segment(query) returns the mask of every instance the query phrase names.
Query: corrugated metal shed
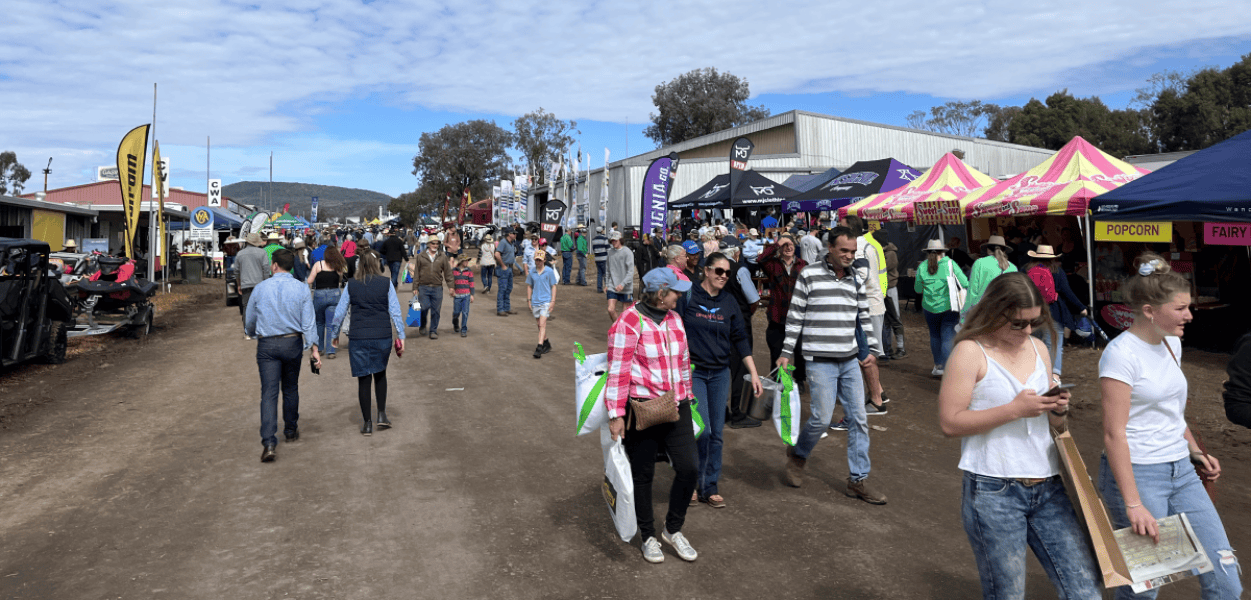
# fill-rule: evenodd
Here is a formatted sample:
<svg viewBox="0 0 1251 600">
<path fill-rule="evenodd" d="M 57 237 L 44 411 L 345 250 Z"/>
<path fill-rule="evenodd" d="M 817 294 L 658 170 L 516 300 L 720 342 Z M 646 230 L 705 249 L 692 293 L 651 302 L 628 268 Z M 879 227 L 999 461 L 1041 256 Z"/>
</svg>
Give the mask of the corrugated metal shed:
<svg viewBox="0 0 1251 600">
<path fill-rule="evenodd" d="M 966 164 L 995 177 L 1014 175 L 1032 168 L 1053 154 L 1051 150 L 873 123 L 796 110 L 769 117 L 759 121 L 633 156 L 610 164 L 609 222 L 616 221 L 625 226 L 638 226 L 640 218 L 642 178 L 652 159 L 675 152 L 681 157 L 672 193 L 673 198 L 688 194 L 713 177 L 728 172 L 729 148 L 735 138 L 746 136 L 757 145 L 748 167 L 779 183 L 793 175 L 815 174 L 833 168 L 843 169 L 859 160 L 893 158 L 921 170 L 927 169 L 946 153 L 956 149 L 963 150 Z M 592 215 L 597 212 L 603 168 L 589 172 Z M 532 216 L 537 208 L 536 195 L 546 193 L 547 186 L 531 188 Z"/>
</svg>

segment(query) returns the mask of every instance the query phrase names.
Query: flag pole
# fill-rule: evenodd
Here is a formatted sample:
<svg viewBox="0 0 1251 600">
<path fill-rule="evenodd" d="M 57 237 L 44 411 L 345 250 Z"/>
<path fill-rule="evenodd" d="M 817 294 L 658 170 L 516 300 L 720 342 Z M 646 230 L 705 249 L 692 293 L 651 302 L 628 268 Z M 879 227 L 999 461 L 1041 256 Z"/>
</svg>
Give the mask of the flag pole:
<svg viewBox="0 0 1251 600">
<path fill-rule="evenodd" d="M 150 192 L 149 201 L 149 242 L 147 268 L 146 274 L 148 281 L 155 281 L 155 265 L 157 257 L 157 247 L 155 243 L 157 222 L 153 219 L 155 200 Z M 155 149 L 156 131 L 157 85 L 154 82 L 153 107 L 153 112 L 151 132 Z M 153 171 L 156 177 L 160 177 L 160 165 L 153 164 Z M 155 185 L 149 191 L 156 192 Z M 162 260 L 167 259 L 163 255 Z M 158 214 L 157 219 L 161 218 Z"/>
</svg>

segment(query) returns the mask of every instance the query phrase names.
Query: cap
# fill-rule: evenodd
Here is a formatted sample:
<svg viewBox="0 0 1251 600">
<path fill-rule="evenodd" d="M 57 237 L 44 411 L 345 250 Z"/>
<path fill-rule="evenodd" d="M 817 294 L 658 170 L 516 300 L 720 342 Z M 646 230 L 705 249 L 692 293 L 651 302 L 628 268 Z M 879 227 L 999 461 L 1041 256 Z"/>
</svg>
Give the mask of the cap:
<svg viewBox="0 0 1251 600">
<path fill-rule="evenodd" d="M 657 292 L 663 289 L 667 289 L 682 293 L 685 292 L 691 288 L 691 282 L 679 279 L 674 271 L 667 267 L 658 267 L 648 272 L 643 276 L 642 281 L 644 287 L 647 292 Z"/>
<path fill-rule="evenodd" d="M 609 235 L 609 240 L 618 240 L 622 239 L 622 235 L 620 231 L 612 231 Z"/>
<path fill-rule="evenodd" d="M 756 228 L 752 228 L 747 232 L 752 236 L 758 236 L 759 234 L 758 230 Z"/>
<path fill-rule="evenodd" d="M 700 246 L 696 242 L 688 240 L 682 244 L 682 246 L 688 254 L 698 254 L 701 250 Z"/>
</svg>

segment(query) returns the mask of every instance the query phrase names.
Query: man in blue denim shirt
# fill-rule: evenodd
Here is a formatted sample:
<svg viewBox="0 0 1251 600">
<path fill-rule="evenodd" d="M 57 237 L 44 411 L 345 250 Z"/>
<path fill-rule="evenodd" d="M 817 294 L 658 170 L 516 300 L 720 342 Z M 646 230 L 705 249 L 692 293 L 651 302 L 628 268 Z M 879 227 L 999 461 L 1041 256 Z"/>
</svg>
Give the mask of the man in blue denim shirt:
<svg viewBox="0 0 1251 600">
<path fill-rule="evenodd" d="M 247 305 L 245 323 L 246 335 L 257 338 L 257 360 L 261 382 L 261 433 L 263 448 L 261 462 L 272 462 L 276 456 L 277 404 L 280 385 L 283 398 L 284 435 L 288 443 L 298 439 L 298 380 L 304 350 L 311 348 L 313 362 L 319 370 L 321 365 L 313 304 L 307 285 L 291 276 L 296 256 L 288 249 L 275 250 L 271 266 L 273 276 L 255 287 Z"/>
</svg>

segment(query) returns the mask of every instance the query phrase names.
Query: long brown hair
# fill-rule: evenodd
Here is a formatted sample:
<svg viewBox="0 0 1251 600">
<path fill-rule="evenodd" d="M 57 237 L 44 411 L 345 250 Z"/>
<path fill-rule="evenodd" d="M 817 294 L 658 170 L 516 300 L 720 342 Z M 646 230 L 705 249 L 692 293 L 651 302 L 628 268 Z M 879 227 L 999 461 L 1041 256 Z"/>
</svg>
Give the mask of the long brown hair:
<svg viewBox="0 0 1251 600">
<path fill-rule="evenodd" d="M 358 263 L 354 278 L 363 283 L 368 283 L 373 277 L 382 275 L 379 254 L 371 249 L 364 249 L 358 253 Z"/>
<path fill-rule="evenodd" d="M 933 275 L 937 273 L 939 262 L 942 258 L 942 252 L 932 251 L 928 252 L 927 263 L 929 273 Z"/>
<path fill-rule="evenodd" d="M 1002 246 L 994 245 L 986 245 L 985 255 L 990 256 L 994 256 L 1001 271 L 1007 270 L 1011 264 Z"/>
<path fill-rule="evenodd" d="M 328 245 L 324 253 L 323 262 L 332 270 L 338 273 L 346 273 L 347 269 L 347 263 L 341 252 L 333 245 Z"/>
<path fill-rule="evenodd" d="M 1041 308 L 1041 315 L 1044 321 L 1042 328 L 1053 333 L 1054 340 L 1055 327 L 1048 307 L 1034 283 L 1026 274 L 1019 272 L 1009 272 L 994 278 L 983 294 L 980 300 L 967 314 L 965 323 L 953 342 L 953 346 L 966 339 L 976 339 L 990 334 L 1009 323 L 1016 311 L 1037 307 Z"/>
</svg>

